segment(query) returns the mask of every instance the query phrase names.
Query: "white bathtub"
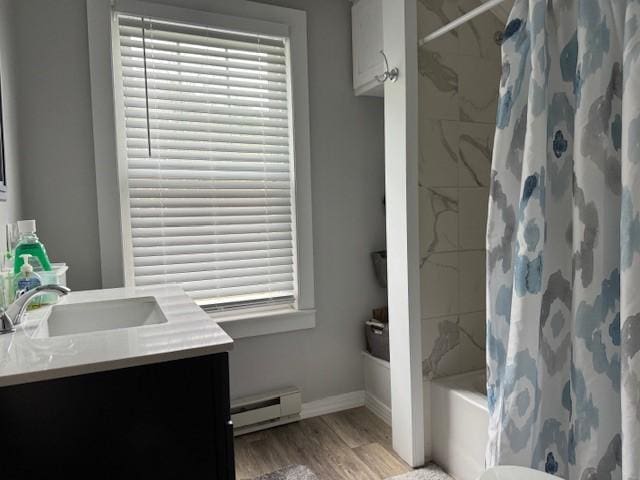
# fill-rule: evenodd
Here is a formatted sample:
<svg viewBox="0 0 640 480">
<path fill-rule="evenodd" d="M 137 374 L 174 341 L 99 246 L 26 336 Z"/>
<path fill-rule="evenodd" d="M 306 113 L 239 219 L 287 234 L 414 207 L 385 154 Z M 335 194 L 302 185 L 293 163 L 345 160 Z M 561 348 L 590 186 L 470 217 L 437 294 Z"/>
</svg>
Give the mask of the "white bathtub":
<svg viewBox="0 0 640 480">
<path fill-rule="evenodd" d="M 485 450 L 488 438 L 488 417 L 485 372 L 481 370 L 464 374 L 441 378 L 431 381 L 425 381 L 425 407 L 430 409 L 431 415 L 425 415 L 426 420 L 430 418 L 431 425 L 427 424 L 425 429 L 431 433 L 426 445 L 430 447 L 432 459 L 457 480 L 476 480 L 485 469 Z"/>
</svg>

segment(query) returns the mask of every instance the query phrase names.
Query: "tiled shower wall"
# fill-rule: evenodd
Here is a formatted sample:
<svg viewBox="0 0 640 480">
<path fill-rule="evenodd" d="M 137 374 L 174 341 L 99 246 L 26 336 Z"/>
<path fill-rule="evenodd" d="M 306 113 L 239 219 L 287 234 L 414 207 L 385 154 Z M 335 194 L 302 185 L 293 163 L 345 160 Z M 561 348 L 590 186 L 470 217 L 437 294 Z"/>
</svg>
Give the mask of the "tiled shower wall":
<svg viewBox="0 0 640 480">
<path fill-rule="evenodd" d="M 420 214 L 422 328 L 423 334 L 423 372 L 430 378 L 483 368 L 485 364 L 485 235 L 491 160 L 500 71 L 500 49 L 495 40 L 496 32 L 502 31 L 504 25 L 493 14 L 487 13 L 421 48 L 419 54 Z M 417 0 L 419 37 L 424 36 L 476 6 L 478 0 Z"/>
</svg>

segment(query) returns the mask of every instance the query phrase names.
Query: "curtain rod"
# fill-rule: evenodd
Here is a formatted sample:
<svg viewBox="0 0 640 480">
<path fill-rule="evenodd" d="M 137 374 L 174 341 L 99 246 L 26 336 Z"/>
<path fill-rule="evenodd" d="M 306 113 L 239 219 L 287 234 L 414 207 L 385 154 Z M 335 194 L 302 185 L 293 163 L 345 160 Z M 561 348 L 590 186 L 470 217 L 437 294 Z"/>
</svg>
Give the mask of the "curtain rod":
<svg viewBox="0 0 640 480">
<path fill-rule="evenodd" d="M 419 47 L 424 45 L 429 42 L 436 39 L 450 31 L 460 26 L 479 15 L 491 9 L 504 2 L 506 0 L 488 0 L 474 9 L 466 13 L 440 28 L 422 38 L 418 43 Z"/>
</svg>

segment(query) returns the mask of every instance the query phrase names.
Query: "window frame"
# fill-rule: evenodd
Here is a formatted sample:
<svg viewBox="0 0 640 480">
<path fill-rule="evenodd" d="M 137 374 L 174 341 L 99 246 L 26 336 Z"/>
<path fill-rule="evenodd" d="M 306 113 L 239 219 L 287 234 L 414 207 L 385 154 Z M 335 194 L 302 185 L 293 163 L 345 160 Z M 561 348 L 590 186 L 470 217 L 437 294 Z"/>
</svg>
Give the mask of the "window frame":
<svg viewBox="0 0 640 480">
<path fill-rule="evenodd" d="M 209 314 L 224 327 L 232 337 L 237 338 L 315 327 L 315 303 L 313 269 L 313 239 L 312 234 L 308 91 L 306 17 L 303 11 L 246 1 L 209 0 L 209 10 L 203 11 L 134 0 L 87 0 L 87 11 L 93 128 L 102 283 L 103 288 L 126 286 L 132 286 L 133 269 L 131 242 L 130 227 L 126 165 L 127 160 L 122 135 L 124 112 L 115 106 L 121 106 L 121 89 L 116 87 L 114 80 L 119 64 L 116 57 L 119 50 L 118 37 L 112 33 L 115 16 L 114 12 L 153 17 L 166 20 L 288 38 L 289 53 L 290 105 L 290 121 L 292 152 L 292 172 L 294 183 L 294 233 L 296 241 L 295 263 L 297 296 L 295 305 L 274 307 L 238 309 L 231 312 L 214 312 Z"/>
</svg>

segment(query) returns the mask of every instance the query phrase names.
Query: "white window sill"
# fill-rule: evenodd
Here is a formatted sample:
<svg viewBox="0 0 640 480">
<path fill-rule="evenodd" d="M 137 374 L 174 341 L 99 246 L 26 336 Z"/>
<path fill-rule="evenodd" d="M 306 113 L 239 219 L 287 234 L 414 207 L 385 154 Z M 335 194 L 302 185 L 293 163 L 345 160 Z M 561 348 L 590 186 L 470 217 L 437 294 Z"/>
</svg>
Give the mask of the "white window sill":
<svg viewBox="0 0 640 480">
<path fill-rule="evenodd" d="M 276 308 L 267 308 L 228 312 L 215 312 L 209 313 L 210 317 L 219 324 L 224 331 L 235 340 L 243 338 L 287 332 L 315 328 L 315 309 L 297 310 L 290 307 L 280 306 Z"/>
</svg>

